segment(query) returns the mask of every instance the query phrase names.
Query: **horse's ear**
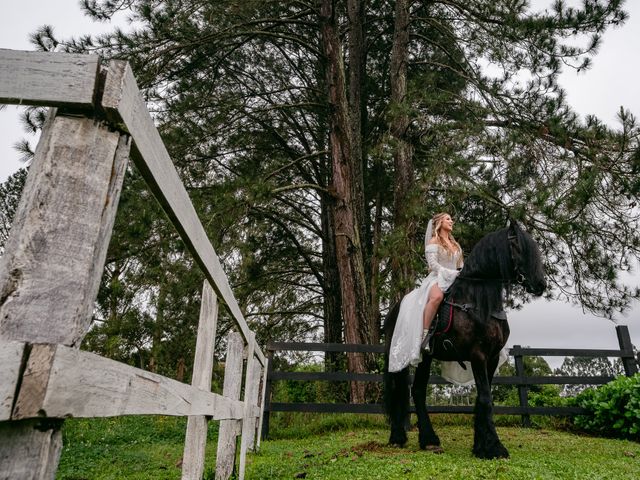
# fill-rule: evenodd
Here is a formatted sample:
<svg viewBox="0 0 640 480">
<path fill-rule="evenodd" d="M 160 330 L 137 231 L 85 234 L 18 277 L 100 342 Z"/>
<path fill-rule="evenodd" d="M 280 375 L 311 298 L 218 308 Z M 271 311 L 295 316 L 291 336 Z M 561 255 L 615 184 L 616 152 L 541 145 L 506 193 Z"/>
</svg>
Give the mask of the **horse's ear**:
<svg viewBox="0 0 640 480">
<path fill-rule="evenodd" d="M 507 222 L 507 226 L 510 233 L 514 233 L 514 234 L 519 230 L 519 226 L 517 221 L 515 219 L 509 218 L 508 218 Z"/>
</svg>

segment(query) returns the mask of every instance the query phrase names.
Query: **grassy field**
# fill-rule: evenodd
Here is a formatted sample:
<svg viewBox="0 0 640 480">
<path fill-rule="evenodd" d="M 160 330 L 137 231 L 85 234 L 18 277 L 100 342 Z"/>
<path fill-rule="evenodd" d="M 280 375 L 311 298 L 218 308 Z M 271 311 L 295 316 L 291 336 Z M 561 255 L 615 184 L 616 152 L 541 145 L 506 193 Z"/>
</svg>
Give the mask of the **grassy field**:
<svg viewBox="0 0 640 480">
<path fill-rule="evenodd" d="M 410 479 L 640 479 L 640 444 L 627 441 L 597 438 L 546 428 L 522 429 L 513 421 L 500 418 L 498 431 L 512 456 L 509 460 L 480 461 L 471 456 L 472 433 L 469 417 L 436 417 L 434 422 L 443 444 L 443 453 L 418 450 L 416 432 L 411 432 L 408 446 L 402 450 L 386 446 L 387 432 L 383 421 L 377 417 L 337 416 L 289 417 L 274 420 L 273 439 L 262 442 L 261 451 L 248 457 L 247 479 L 331 479 L 362 480 L 403 478 Z M 64 438 L 65 443 L 57 478 L 70 480 L 95 479 L 179 479 L 186 420 L 166 417 L 125 417 L 112 419 L 70 420 L 65 423 Z M 205 479 L 212 479 L 215 463 L 216 426 L 213 422 L 210 430 Z"/>
</svg>

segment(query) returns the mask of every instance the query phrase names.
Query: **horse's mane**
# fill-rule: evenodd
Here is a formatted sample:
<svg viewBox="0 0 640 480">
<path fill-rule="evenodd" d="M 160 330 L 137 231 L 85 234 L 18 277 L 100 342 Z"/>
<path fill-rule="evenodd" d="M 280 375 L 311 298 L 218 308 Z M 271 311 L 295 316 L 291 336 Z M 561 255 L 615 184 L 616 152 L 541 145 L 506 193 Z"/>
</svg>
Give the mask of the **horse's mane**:
<svg viewBox="0 0 640 480">
<path fill-rule="evenodd" d="M 512 277 L 514 268 L 508 238 L 508 228 L 504 228 L 485 235 L 474 247 L 468 256 L 460 273 L 449 289 L 451 299 L 456 303 L 470 303 L 474 305 L 472 313 L 480 322 L 485 322 L 492 313 L 503 310 L 503 290 L 509 291 L 510 286 L 509 281 Z M 519 238 L 524 232 L 517 227 L 515 231 Z"/>
</svg>

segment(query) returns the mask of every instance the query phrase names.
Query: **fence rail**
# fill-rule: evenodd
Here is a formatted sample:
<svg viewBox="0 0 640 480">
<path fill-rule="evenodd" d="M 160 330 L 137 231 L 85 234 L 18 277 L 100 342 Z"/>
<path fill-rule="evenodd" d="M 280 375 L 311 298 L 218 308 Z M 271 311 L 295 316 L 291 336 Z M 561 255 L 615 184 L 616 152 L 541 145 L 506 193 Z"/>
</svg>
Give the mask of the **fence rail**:
<svg viewBox="0 0 640 480">
<path fill-rule="evenodd" d="M 127 62 L 112 60 L 103 65 L 99 56 L 59 53 L 24 52 L 0 49 L 0 103 L 51 107 L 31 167 L 0 266 L 0 454 L 3 478 L 54 478 L 62 444 L 61 427 L 64 418 L 144 414 L 189 416 L 181 478 L 202 479 L 208 419 L 221 420 L 215 478 L 230 478 L 235 461 L 237 436 L 241 434 L 239 478 L 244 478 L 247 451 L 260 445 L 257 436 L 262 420 L 268 362 L 246 322 L 219 261 L 140 94 L 133 74 Z M 205 276 L 192 382 L 191 386 L 77 349 L 90 325 L 129 156 L 135 164 Z M 219 298 L 230 313 L 239 333 L 229 334 L 223 395 L 210 392 Z"/>
<path fill-rule="evenodd" d="M 635 357 L 627 326 L 619 324 L 616 328 L 620 349 L 570 349 L 548 348 L 526 348 L 515 346 L 509 350 L 509 355 L 514 358 L 516 374 L 512 376 L 496 376 L 493 380 L 493 385 L 512 385 L 518 387 L 519 406 L 494 406 L 494 414 L 521 415 L 524 425 L 530 425 L 530 415 L 573 415 L 585 412 L 581 407 L 533 407 L 528 405 L 528 394 L 530 386 L 551 384 L 560 385 L 600 385 L 610 382 L 615 377 L 607 376 L 527 376 L 524 371 L 524 357 L 531 356 L 616 357 L 622 360 L 626 375 L 632 375 L 638 372 L 638 362 Z M 275 371 L 270 360 L 267 378 L 264 419 L 262 433 L 263 438 L 268 437 L 270 412 L 358 413 L 367 414 L 384 414 L 383 404 L 305 403 L 292 403 L 274 402 L 270 399 L 274 381 L 319 381 L 342 382 L 358 381 L 379 383 L 383 381 L 383 375 L 378 373 L 322 372 L 299 372 Z M 268 357 L 272 358 L 278 352 L 296 351 L 319 352 L 348 352 L 384 354 L 384 345 L 375 345 L 269 342 L 266 348 Z M 427 410 L 432 413 L 455 413 L 472 414 L 474 406 L 452 406 L 430 405 Z M 429 383 L 441 385 L 450 383 L 438 375 L 432 375 Z M 412 405 L 411 412 L 415 411 Z"/>
</svg>

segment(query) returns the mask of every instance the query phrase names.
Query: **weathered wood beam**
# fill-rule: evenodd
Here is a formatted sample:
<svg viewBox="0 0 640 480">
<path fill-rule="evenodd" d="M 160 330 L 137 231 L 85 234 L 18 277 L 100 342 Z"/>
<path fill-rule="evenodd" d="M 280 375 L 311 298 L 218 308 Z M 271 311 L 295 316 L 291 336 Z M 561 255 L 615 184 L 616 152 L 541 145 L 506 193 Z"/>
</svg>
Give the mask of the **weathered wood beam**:
<svg viewBox="0 0 640 480">
<path fill-rule="evenodd" d="M 227 277 L 201 223 L 185 188 L 174 166 L 141 96 L 129 65 L 123 61 L 112 60 L 109 64 L 109 72 L 101 104 L 111 122 L 118 125 L 132 135 L 134 143 L 132 158 L 151 189 L 219 297 L 226 305 L 236 322 L 246 342 L 249 343 L 250 331 L 229 285 Z M 256 346 L 256 355 L 263 366 L 266 360 L 260 349 Z"/>
<path fill-rule="evenodd" d="M 0 339 L 39 343 L 58 343 L 68 345 L 78 345 L 89 327 L 103 269 L 129 152 L 128 137 L 114 131 L 107 125 L 89 118 L 56 116 L 48 122 L 36 151 L 4 254 L 0 260 Z"/>
<path fill-rule="evenodd" d="M 230 478 L 232 474 L 236 455 L 237 436 L 241 433 L 242 421 L 238 420 L 225 420 L 220 422 L 218 440 L 216 460 L 216 471 L 215 478 L 219 480 L 226 480 Z M 243 340 L 240 334 L 233 332 L 228 335 L 227 349 L 223 390 L 223 395 L 228 398 L 236 400 L 240 398 L 242 383 L 243 353 Z"/>
<path fill-rule="evenodd" d="M 97 81 L 98 77 L 99 57 L 95 55 L 41 52 L 23 51 L 0 49 L 0 104 L 36 105 L 41 106 L 84 108 L 90 108 L 94 105 Z"/>
<path fill-rule="evenodd" d="M 0 480 L 20 480 L 45 479 L 50 480 L 55 478 L 58 463 L 62 447 L 62 436 L 60 432 L 62 420 L 50 419 L 32 419 L 16 422 L 0 422 Z"/>
<path fill-rule="evenodd" d="M 256 357 L 254 355 L 256 343 L 254 337 L 255 333 L 251 332 L 247 347 L 247 357 L 245 379 L 244 398 L 245 414 L 243 420 L 240 447 L 240 460 L 238 476 L 239 480 L 244 480 L 246 467 L 246 456 L 255 435 L 255 424 L 250 417 L 253 398 L 254 387 L 256 386 L 257 380 L 255 376 L 256 369 L 254 367 Z"/>
<path fill-rule="evenodd" d="M 254 361 L 252 368 L 253 368 L 252 383 L 246 386 L 248 393 L 249 411 L 251 412 L 258 408 L 259 408 L 260 382 L 262 367 L 259 363 Z M 247 438 L 247 449 L 254 452 L 256 448 L 256 440 L 258 429 L 259 416 L 255 418 L 250 412 L 249 418 L 244 420 L 248 423 L 248 428 L 249 434 Z"/>
<path fill-rule="evenodd" d="M 207 280 L 204 281 L 203 287 L 195 356 L 193 370 L 192 385 L 206 392 L 211 390 L 212 371 L 218 308 L 217 299 Z M 202 480 L 204 469 L 208 420 L 206 416 L 189 416 L 185 439 L 185 444 L 182 467 L 182 480 Z"/>
<path fill-rule="evenodd" d="M 52 418 L 80 417 L 87 418 L 129 415 L 166 415 L 175 416 L 206 415 L 215 420 L 237 420 L 245 417 L 246 404 L 238 400 L 231 400 L 220 395 L 115 361 L 92 353 L 61 345 L 35 344 L 27 360 L 25 373 L 12 414 L 12 420 L 47 417 Z M 14 359 L 8 368 L 14 369 L 21 364 L 21 359 Z M 248 415 L 258 418 L 260 411 L 254 407 Z M 5 348 L 6 342 L 0 342 L 0 350 Z"/>
<path fill-rule="evenodd" d="M 0 421 L 9 420 L 14 401 L 14 397 L 20 376 L 21 365 L 25 344 L 21 342 L 2 342 L 0 345 Z"/>
<path fill-rule="evenodd" d="M 258 420 L 257 437 L 257 448 L 260 449 L 260 444 L 262 437 L 262 433 L 265 410 L 265 406 L 267 391 L 267 385 L 268 383 L 267 378 L 269 370 L 270 360 L 268 357 L 266 360 L 266 364 L 263 366 L 261 374 L 261 391 L 259 403 L 260 411 L 260 415 Z"/>
</svg>

